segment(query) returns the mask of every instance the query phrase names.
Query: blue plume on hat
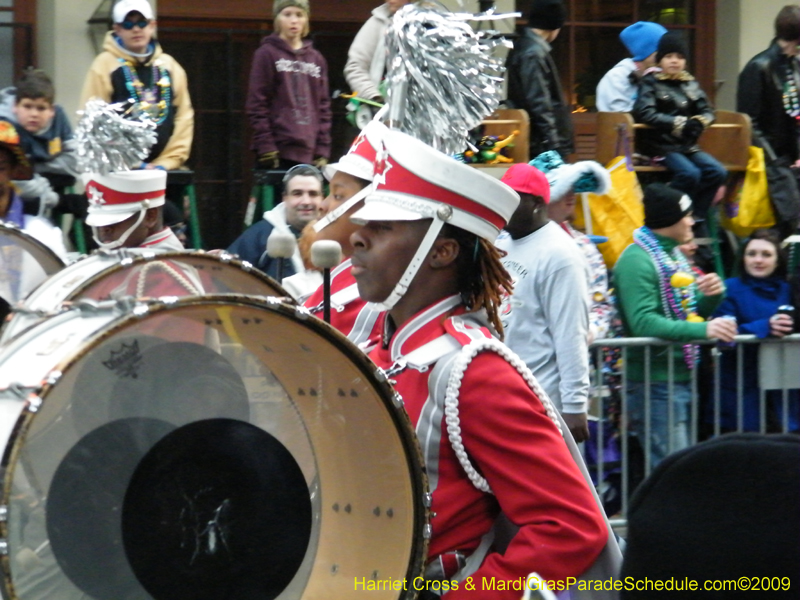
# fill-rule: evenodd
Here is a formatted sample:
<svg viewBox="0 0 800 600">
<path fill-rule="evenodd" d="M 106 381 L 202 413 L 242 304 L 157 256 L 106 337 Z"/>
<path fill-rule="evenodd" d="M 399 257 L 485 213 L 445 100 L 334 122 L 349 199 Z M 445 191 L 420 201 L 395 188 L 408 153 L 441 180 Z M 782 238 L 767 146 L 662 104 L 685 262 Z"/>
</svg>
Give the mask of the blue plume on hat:
<svg viewBox="0 0 800 600">
<path fill-rule="evenodd" d="M 550 185 L 551 202 L 556 202 L 565 196 L 571 191 L 575 193 L 587 193 L 604 194 L 611 188 L 611 180 L 607 170 L 595 161 L 582 161 L 572 164 L 566 164 L 556 151 L 548 151 L 539 155 L 529 163 L 544 173 Z"/>
<path fill-rule="evenodd" d="M 631 54 L 634 61 L 643 61 L 649 56 L 657 51 L 659 42 L 661 38 L 668 30 L 661 25 L 656 23 L 644 21 L 640 21 L 627 27 L 621 32 L 619 37 Z"/>
</svg>

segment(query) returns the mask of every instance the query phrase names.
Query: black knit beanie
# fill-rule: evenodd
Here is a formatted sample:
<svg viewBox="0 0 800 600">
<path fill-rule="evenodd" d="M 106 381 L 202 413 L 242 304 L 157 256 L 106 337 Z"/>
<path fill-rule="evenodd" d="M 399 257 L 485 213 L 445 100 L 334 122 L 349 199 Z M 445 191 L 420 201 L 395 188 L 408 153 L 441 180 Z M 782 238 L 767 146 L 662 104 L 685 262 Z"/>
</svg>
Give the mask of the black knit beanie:
<svg viewBox="0 0 800 600">
<path fill-rule="evenodd" d="M 672 226 L 692 211 L 692 203 L 690 198 L 684 193 L 661 183 L 652 183 L 645 188 L 643 201 L 645 218 L 643 223 L 651 229 L 658 229 Z"/>
<path fill-rule="evenodd" d="M 554 30 L 559 29 L 563 26 L 566 19 L 566 10 L 562 0 L 532 0 L 530 10 L 528 16 L 528 27 L 537 29 L 548 30 Z"/>
<path fill-rule="evenodd" d="M 683 34 L 677 31 L 669 31 L 660 38 L 656 56 L 656 64 L 658 64 L 665 55 L 672 53 L 678 53 L 680 54 L 685 58 L 689 57 L 686 44 Z"/>
</svg>

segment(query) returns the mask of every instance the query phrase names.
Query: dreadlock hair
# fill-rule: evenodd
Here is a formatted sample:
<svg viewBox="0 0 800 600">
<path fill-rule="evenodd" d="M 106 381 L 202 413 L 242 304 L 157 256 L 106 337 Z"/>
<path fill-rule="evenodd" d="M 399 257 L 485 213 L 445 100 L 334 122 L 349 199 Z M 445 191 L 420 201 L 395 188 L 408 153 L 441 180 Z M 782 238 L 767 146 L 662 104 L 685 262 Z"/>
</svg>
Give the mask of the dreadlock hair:
<svg viewBox="0 0 800 600">
<path fill-rule="evenodd" d="M 511 277 L 503 266 L 500 260 L 505 253 L 482 238 L 461 228 L 446 223 L 439 236 L 454 239 L 459 245 L 460 250 L 457 260 L 458 287 L 465 305 L 471 312 L 484 308 L 501 341 L 504 336 L 503 327 L 499 317 L 499 311 L 503 295 L 511 295 L 513 288 Z"/>
</svg>

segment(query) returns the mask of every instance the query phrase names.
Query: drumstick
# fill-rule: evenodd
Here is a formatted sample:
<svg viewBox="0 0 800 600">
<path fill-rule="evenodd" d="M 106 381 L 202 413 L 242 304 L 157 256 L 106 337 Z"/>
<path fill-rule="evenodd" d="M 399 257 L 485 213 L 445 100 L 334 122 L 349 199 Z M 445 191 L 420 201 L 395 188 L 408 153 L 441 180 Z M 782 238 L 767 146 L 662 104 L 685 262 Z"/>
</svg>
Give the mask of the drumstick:
<svg viewBox="0 0 800 600">
<path fill-rule="evenodd" d="M 279 283 L 283 280 L 283 274 L 284 258 L 291 258 L 295 251 L 297 244 L 296 239 L 291 233 L 274 228 L 268 238 L 266 245 L 266 251 L 269 257 L 278 259 L 277 268 L 277 279 Z"/>
<path fill-rule="evenodd" d="M 323 319 L 326 323 L 330 323 L 330 307 L 331 301 L 330 278 L 330 270 L 338 265 L 342 259 L 342 251 L 341 246 L 338 242 L 330 240 L 321 240 L 313 243 L 311 247 L 311 258 L 312 264 L 318 268 L 323 269 Z"/>
</svg>

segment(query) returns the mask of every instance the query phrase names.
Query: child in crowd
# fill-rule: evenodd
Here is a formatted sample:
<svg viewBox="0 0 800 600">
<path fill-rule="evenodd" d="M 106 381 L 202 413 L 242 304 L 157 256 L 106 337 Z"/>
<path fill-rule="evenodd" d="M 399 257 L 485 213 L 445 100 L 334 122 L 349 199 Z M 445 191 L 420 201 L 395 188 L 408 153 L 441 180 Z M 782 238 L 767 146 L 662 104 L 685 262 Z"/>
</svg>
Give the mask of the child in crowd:
<svg viewBox="0 0 800 600">
<path fill-rule="evenodd" d="M 40 215 L 47 209 L 58 207 L 59 212 L 85 213 L 85 201 L 77 201 L 82 196 L 60 194 L 65 186 L 72 185 L 77 174 L 75 143 L 71 126 L 63 108 L 55 103 L 55 88 L 50 78 L 43 71 L 30 69 L 25 72 L 15 86 L 0 90 L 0 118 L 7 120 L 13 124 L 19 135 L 21 147 L 34 171 L 32 179 L 14 181 L 15 185 L 24 204 L 25 214 Z"/>
<path fill-rule="evenodd" d="M 156 22 L 152 8 L 147 0 L 122 0 L 113 7 L 113 30 L 107 33 L 104 43 L 104 51 L 96 57 L 87 75 L 82 92 L 81 107 L 93 96 L 111 103 L 127 102 L 132 104 L 133 112 L 146 111 L 157 124 L 157 141 L 141 168 L 179 169 L 189 157 L 192 142 L 194 113 L 189 94 L 186 73 L 174 58 L 163 52 L 161 46 L 154 38 Z"/>
<path fill-rule="evenodd" d="M 310 40 L 305 39 L 309 32 L 309 0 L 276 0 L 273 7 L 274 33 L 264 38 L 254 55 L 250 76 L 246 108 L 253 130 L 252 147 L 256 154 L 259 167 L 267 169 L 287 169 L 298 164 L 311 163 L 320 168 L 326 164 L 330 151 L 331 112 L 328 85 L 327 63 L 321 53 L 314 48 Z"/>
<path fill-rule="evenodd" d="M 604 75 L 598 84 L 596 92 L 596 104 L 598 111 L 613 112 L 631 112 L 638 95 L 639 80 L 648 69 L 654 66 L 658 43 L 660 39 L 667 31 L 662 25 L 650 22 L 640 21 L 625 28 L 620 34 L 620 39 L 632 56 L 622 60 Z"/>
<path fill-rule="evenodd" d="M 641 151 L 650 156 L 663 156 L 665 165 L 673 174 L 670 186 L 687 194 L 691 199 L 694 207 L 695 229 L 696 237 L 707 237 L 704 221 L 716 193 L 727 177 L 727 171 L 715 158 L 701 150 L 697 143 L 700 136 L 715 120 L 714 110 L 705 94 L 693 76 L 685 70 L 687 51 L 679 32 L 669 32 L 661 37 L 656 56 L 657 68 L 646 74 L 641 81 L 639 95 L 634 106 L 633 115 L 636 121 L 654 127 L 643 131 L 639 136 Z"/>
</svg>

